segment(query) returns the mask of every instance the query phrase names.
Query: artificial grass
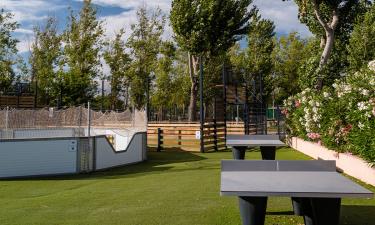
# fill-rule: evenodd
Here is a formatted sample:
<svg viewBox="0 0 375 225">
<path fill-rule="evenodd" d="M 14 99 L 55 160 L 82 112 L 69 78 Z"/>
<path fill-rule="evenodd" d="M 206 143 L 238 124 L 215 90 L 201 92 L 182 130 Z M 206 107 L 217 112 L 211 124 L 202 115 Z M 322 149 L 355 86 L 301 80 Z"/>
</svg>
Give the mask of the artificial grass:
<svg viewBox="0 0 375 225">
<path fill-rule="evenodd" d="M 236 225 L 240 224 L 238 205 L 236 197 L 221 197 L 219 193 L 220 171 L 220 159 L 231 159 L 231 152 L 200 153 L 172 152 L 150 152 L 148 162 L 85 175 L 40 179 L 0 181 L 0 225 L 8 225 L 60 225 L 64 224 L 79 225 L 110 225 L 114 224 L 129 225 L 224 225 Z M 375 199 L 344 199 L 342 209 L 341 224 L 354 225 L 374 225 L 375 217 Z M 303 219 L 292 215 L 292 206 L 289 198 L 269 198 L 266 220 L 266 225 L 288 225 L 303 224 Z M 277 152 L 276 159 L 310 159 L 301 153 L 285 148 Z M 246 156 L 250 159 L 260 159 L 260 152 L 248 152 Z M 375 187 L 365 186 L 374 192 Z"/>
</svg>

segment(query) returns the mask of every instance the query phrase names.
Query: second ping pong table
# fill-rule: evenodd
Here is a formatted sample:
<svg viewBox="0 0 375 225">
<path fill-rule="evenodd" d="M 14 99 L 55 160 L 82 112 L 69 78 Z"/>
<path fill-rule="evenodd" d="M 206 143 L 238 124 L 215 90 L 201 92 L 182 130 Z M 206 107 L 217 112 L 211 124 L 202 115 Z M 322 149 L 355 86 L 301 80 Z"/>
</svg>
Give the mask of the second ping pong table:
<svg viewBox="0 0 375 225">
<path fill-rule="evenodd" d="M 291 197 L 293 201 L 293 206 L 298 208 L 297 214 L 304 217 L 305 225 L 339 225 L 341 198 L 373 198 L 373 193 L 345 177 L 336 172 L 336 166 L 335 161 L 311 160 L 313 161 L 274 161 L 256 160 L 252 161 L 236 160 L 223 160 L 222 163 L 220 195 L 229 196 L 238 196 L 241 217 L 243 225 L 264 225 L 268 196 L 276 196 Z"/>
<path fill-rule="evenodd" d="M 276 147 L 281 147 L 286 145 L 280 140 L 278 135 L 227 135 L 226 140 L 226 146 L 232 147 L 233 157 L 234 159 L 243 160 L 245 157 L 245 153 L 248 148 L 253 147 L 259 147 L 262 155 L 262 159 L 267 160 L 275 160 Z"/>
</svg>

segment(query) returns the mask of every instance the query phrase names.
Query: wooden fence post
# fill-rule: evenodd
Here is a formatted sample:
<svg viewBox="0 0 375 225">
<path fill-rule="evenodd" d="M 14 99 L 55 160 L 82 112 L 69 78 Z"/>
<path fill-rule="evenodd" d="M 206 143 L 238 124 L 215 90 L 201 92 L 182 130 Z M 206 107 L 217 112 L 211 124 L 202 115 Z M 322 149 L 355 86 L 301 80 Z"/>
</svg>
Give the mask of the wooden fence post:
<svg viewBox="0 0 375 225">
<path fill-rule="evenodd" d="M 181 134 L 181 131 L 179 128 L 178 133 L 178 145 L 180 148 L 182 144 L 181 140 L 182 138 Z"/>
<path fill-rule="evenodd" d="M 162 148 L 163 141 L 162 138 L 162 130 L 163 129 L 159 128 L 157 130 L 157 144 L 158 144 L 157 148 L 157 152 L 161 152 Z"/>
<path fill-rule="evenodd" d="M 277 133 L 280 137 L 280 109 L 278 104 L 277 107 L 276 112 L 277 126 Z"/>
<path fill-rule="evenodd" d="M 214 117 L 213 115 L 214 119 L 213 121 L 214 123 L 214 145 L 215 151 L 218 151 L 218 140 L 217 136 L 218 138 L 217 131 L 217 120 L 216 115 L 217 117 L 216 110 L 217 110 L 216 106 L 217 108 L 216 103 L 216 96 L 214 99 Z"/>
</svg>

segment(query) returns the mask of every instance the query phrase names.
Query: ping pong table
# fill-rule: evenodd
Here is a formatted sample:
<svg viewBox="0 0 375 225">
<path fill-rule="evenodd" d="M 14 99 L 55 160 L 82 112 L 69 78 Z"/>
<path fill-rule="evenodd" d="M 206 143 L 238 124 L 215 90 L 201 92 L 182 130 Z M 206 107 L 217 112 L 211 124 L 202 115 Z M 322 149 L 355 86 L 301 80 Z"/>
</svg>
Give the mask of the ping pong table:
<svg viewBox="0 0 375 225">
<path fill-rule="evenodd" d="M 336 165 L 335 161 L 325 161 L 321 160 L 305 161 L 284 161 L 256 160 L 252 161 L 236 160 L 223 160 L 221 164 L 222 168 L 221 175 L 221 186 L 220 190 L 222 196 L 239 196 L 239 201 L 240 213 L 243 225 L 263 225 L 265 220 L 265 215 L 267 204 L 267 198 L 271 196 L 276 196 L 291 197 L 293 201 L 293 207 L 296 203 L 299 209 L 297 214 L 304 217 L 305 225 L 339 225 L 341 198 L 373 198 L 373 193 L 345 177 L 336 172 Z"/>
<path fill-rule="evenodd" d="M 232 147 L 233 159 L 244 160 L 245 156 L 246 149 L 250 147 L 260 147 L 262 159 L 267 160 L 275 160 L 276 147 L 286 146 L 283 142 L 279 140 L 279 135 L 227 135 L 226 140 L 226 146 Z"/>
</svg>

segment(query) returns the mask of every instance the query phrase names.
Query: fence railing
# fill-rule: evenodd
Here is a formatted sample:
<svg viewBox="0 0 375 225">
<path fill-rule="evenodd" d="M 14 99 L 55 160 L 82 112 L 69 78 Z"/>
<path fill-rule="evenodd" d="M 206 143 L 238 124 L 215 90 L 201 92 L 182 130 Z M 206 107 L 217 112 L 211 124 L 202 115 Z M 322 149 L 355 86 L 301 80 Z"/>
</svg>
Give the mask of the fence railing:
<svg viewBox="0 0 375 225">
<path fill-rule="evenodd" d="M 166 148 L 179 148 L 183 150 L 194 151 L 199 151 L 201 142 L 200 141 L 200 123 L 149 123 L 147 132 L 148 142 L 148 146 L 155 147 L 159 150 Z M 206 123 L 204 126 L 204 133 L 203 131 L 204 139 L 204 145 L 205 151 L 219 150 L 225 148 L 225 127 L 221 126 L 219 122 L 216 127 L 216 129 L 214 124 Z M 244 134 L 244 124 L 240 122 L 241 123 L 231 122 L 227 122 L 226 129 L 226 134 Z M 252 134 L 255 134 L 253 130 Z"/>
</svg>

